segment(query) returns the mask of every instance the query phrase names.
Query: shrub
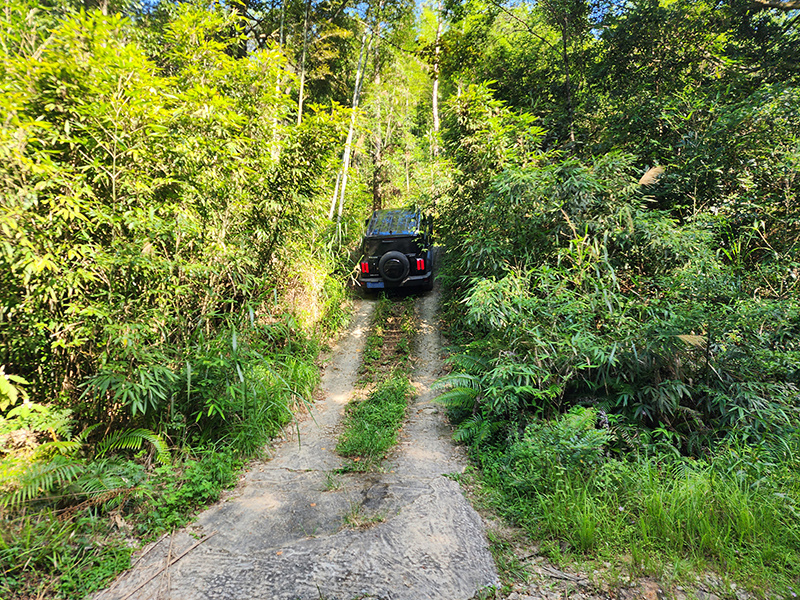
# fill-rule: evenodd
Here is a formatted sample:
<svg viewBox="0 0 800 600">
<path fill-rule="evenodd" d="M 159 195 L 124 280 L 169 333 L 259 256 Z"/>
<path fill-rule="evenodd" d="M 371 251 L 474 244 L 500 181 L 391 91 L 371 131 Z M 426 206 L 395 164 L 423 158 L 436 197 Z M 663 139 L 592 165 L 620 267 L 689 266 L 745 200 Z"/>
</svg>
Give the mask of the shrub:
<svg viewBox="0 0 800 600">
<path fill-rule="evenodd" d="M 508 485 L 525 493 L 533 494 L 553 491 L 561 478 L 587 478 L 604 460 L 605 445 L 611 436 L 608 429 L 597 429 L 598 414 L 595 409 L 576 407 L 553 421 L 535 422 L 529 425 L 520 439 L 511 443 L 499 462 L 508 472 Z"/>
</svg>

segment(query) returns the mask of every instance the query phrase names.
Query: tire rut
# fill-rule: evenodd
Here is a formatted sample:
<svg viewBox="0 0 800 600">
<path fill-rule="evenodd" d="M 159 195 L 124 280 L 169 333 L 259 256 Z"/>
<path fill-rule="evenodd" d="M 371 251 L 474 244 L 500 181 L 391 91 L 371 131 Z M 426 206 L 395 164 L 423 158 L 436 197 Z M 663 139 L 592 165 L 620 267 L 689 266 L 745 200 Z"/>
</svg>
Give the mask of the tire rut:
<svg viewBox="0 0 800 600">
<path fill-rule="evenodd" d="M 353 392 L 374 302 L 358 300 L 352 325 L 334 349 L 321 381 L 324 398 L 313 407 L 312 416 L 299 424 L 299 438 L 292 434 L 275 448 L 273 459 L 250 468 L 235 494 L 201 513 L 193 526 L 144 549 L 140 562 L 95 599 L 121 600 L 131 593 L 130 598 L 206 599 L 349 600 L 356 598 L 379 598 L 389 600 L 466 600 L 486 586 L 499 585 L 496 570 L 488 549 L 482 521 L 447 474 L 463 471 L 467 461 L 450 442 L 450 433 L 429 389 L 439 371 L 441 342 L 435 320 L 438 296 L 435 292 L 418 299 L 416 305 L 420 325 L 411 380 L 419 395 L 411 404 L 399 445 L 384 463 L 384 472 L 334 474 L 344 461 L 334 452 L 339 421 Z M 359 516 L 372 527 L 345 528 L 345 516 Z M 211 537 L 162 572 L 168 562 L 211 533 Z M 133 591 L 155 573 L 155 577 L 137 591 Z"/>
</svg>

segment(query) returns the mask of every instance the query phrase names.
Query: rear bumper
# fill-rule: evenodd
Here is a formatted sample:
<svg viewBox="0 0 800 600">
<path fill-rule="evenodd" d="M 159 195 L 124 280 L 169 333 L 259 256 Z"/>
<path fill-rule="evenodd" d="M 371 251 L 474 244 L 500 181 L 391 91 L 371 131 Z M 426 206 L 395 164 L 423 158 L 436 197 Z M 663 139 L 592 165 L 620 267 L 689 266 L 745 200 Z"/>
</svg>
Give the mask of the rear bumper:
<svg viewBox="0 0 800 600">
<path fill-rule="evenodd" d="M 399 282 L 390 282 L 379 276 L 367 277 L 359 276 L 357 281 L 359 286 L 366 290 L 377 289 L 394 289 L 410 287 L 419 287 L 428 284 L 433 276 L 432 271 L 426 274 L 410 276 Z"/>
</svg>

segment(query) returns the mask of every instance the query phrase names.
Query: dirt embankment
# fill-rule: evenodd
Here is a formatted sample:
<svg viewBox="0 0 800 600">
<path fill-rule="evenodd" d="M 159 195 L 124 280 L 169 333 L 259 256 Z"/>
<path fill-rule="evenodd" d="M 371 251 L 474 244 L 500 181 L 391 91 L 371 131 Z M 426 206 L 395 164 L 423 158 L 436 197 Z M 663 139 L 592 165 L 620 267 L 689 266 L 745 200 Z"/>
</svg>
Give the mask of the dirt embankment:
<svg viewBox="0 0 800 600">
<path fill-rule="evenodd" d="M 397 600 L 468 600 L 479 590 L 498 583 L 496 569 L 488 550 L 482 521 L 465 499 L 458 485 L 445 475 L 462 471 L 467 462 L 450 441 L 450 433 L 428 389 L 440 371 L 441 341 L 435 319 L 438 296 L 433 292 L 416 300 L 420 326 L 411 378 L 419 396 L 412 402 L 399 445 L 377 473 L 336 473 L 344 461 L 334 452 L 339 422 L 355 387 L 359 364 L 374 303 L 369 300 L 357 300 L 351 330 L 338 342 L 325 369 L 321 385 L 323 396 L 299 427 L 299 433 L 277 445 L 271 460 L 253 465 L 234 494 L 202 513 L 193 526 L 146 548 L 139 561 L 110 588 L 95 597 L 104 600 L 131 598 L 207 599 L 344 600 L 374 598 Z"/>
</svg>

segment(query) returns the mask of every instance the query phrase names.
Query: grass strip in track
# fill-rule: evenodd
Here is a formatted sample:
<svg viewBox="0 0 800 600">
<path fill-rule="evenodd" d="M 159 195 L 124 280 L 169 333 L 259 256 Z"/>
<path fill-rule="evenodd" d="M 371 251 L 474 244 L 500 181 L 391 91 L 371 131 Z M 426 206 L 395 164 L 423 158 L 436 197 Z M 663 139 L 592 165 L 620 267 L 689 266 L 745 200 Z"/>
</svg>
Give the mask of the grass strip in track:
<svg viewBox="0 0 800 600">
<path fill-rule="evenodd" d="M 391 300 L 384 296 L 377 303 L 370 333 L 368 337 L 361 369 L 361 385 L 370 390 L 364 394 L 357 394 L 347 407 L 341 433 L 336 449 L 341 456 L 351 459 L 341 470 L 345 471 L 368 471 L 375 468 L 397 442 L 398 432 L 406 416 L 406 409 L 413 392 L 409 379 L 411 347 L 416 330 L 413 298 Z"/>
<path fill-rule="evenodd" d="M 359 382 L 362 386 L 378 380 L 387 373 L 396 370 L 409 371 L 411 366 L 410 359 L 412 343 L 416 333 L 417 323 L 414 311 L 414 298 L 392 299 L 382 296 L 377 302 L 370 331 L 366 341 L 362 364 L 359 370 Z"/>
<path fill-rule="evenodd" d="M 367 469 L 379 462 L 396 442 L 399 429 L 405 417 L 407 404 L 412 392 L 412 388 L 406 374 L 402 372 L 394 372 L 388 377 L 379 382 L 373 391 L 364 400 L 349 404 L 345 417 L 344 430 L 339 439 L 336 450 L 342 456 L 353 459 L 360 464 L 355 470 Z"/>
</svg>

